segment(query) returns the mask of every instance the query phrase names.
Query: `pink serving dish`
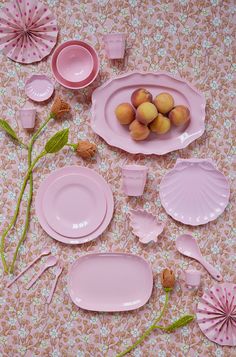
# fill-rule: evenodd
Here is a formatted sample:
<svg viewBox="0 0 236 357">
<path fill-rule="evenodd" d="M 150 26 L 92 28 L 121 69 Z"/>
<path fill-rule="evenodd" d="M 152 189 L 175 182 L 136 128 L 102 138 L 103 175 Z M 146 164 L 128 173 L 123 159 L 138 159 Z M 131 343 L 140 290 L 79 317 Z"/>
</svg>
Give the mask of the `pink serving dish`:
<svg viewBox="0 0 236 357">
<path fill-rule="evenodd" d="M 95 133 L 101 136 L 108 144 L 122 149 L 130 153 L 137 154 L 137 153 L 162 155 L 175 150 L 184 148 L 196 139 L 202 135 L 205 129 L 205 99 L 203 95 L 189 83 L 181 78 L 177 78 L 165 72 L 149 73 L 132 72 L 115 78 L 108 81 L 93 92 L 92 99 L 92 118 L 91 125 Z M 163 135 L 150 134 L 149 139 L 142 141 L 134 141 L 131 137 L 127 125 L 121 125 L 116 118 L 115 113 L 115 109 L 117 105 L 123 102 L 130 102 L 132 92 L 140 87 L 144 87 L 155 96 L 162 92 L 168 92 L 173 96 L 176 105 L 181 104 L 187 106 L 190 110 L 191 119 L 189 125 L 182 130 L 173 127 L 167 134 Z"/>
<path fill-rule="evenodd" d="M 140 257 L 132 254 L 122 253 L 94 253 L 80 257 L 74 262 L 69 271 L 68 278 L 68 288 L 69 294 L 73 302 L 79 307 L 87 310 L 109 312 L 134 310 L 144 305 L 149 299 L 151 295 L 153 286 L 153 279 L 152 270 L 147 261 Z"/>
<path fill-rule="evenodd" d="M 57 81 L 59 83 L 63 86 L 70 89 L 80 89 L 86 87 L 92 83 L 96 78 L 98 74 L 99 70 L 99 59 L 97 53 L 93 47 L 89 44 L 83 41 L 75 40 L 71 40 L 62 44 L 58 47 L 56 49 L 53 54 L 51 64 L 52 73 Z M 73 46 L 78 46 L 82 47 L 89 52 L 92 58 L 93 63 L 93 67 L 91 72 L 87 78 L 78 82 L 75 82 L 69 81 L 62 77 L 62 76 L 59 72 L 57 65 L 58 61 L 58 57 L 62 51 L 66 48 L 70 47 Z"/>
</svg>

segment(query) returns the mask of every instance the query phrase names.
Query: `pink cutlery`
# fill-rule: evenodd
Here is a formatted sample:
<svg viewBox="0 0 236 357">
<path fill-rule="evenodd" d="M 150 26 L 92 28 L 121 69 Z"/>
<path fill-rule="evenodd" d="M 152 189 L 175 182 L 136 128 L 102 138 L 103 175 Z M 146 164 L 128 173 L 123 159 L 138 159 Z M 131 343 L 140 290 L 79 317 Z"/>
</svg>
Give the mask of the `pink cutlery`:
<svg viewBox="0 0 236 357">
<path fill-rule="evenodd" d="M 44 248 L 40 254 L 40 255 L 35 258 L 26 268 L 22 271 L 11 281 L 7 284 L 7 288 L 9 287 L 20 277 L 35 263 L 43 256 L 48 255 L 51 253 L 51 249 L 49 248 Z"/>
<path fill-rule="evenodd" d="M 36 274 L 26 287 L 26 289 L 30 289 L 33 285 L 43 273 L 46 270 L 50 267 L 51 267 L 57 264 L 58 258 L 54 256 L 49 256 L 51 257 L 48 257 L 45 263 L 38 273 Z"/>
<path fill-rule="evenodd" d="M 209 263 L 208 263 L 202 255 L 198 245 L 196 241 L 192 235 L 190 234 L 183 234 L 178 237 L 176 241 L 176 247 L 179 252 L 184 255 L 194 259 L 198 261 L 210 274 L 215 279 L 218 281 L 222 281 L 222 277 L 218 270 L 215 268 Z"/>
<path fill-rule="evenodd" d="M 58 266 L 54 269 L 56 269 L 55 272 L 55 279 L 54 279 L 50 294 L 47 299 L 47 304 L 50 304 L 51 301 L 57 284 L 58 279 L 62 272 L 63 268 L 63 264 L 60 260 Z"/>
</svg>

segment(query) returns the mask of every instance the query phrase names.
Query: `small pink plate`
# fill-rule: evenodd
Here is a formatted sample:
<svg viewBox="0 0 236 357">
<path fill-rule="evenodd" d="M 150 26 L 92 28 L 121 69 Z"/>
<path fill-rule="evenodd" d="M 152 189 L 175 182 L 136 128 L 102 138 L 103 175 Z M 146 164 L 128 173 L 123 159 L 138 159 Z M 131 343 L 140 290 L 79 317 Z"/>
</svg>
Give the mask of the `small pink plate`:
<svg viewBox="0 0 236 357">
<path fill-rule="evenodd" d="M 110 187 L 103 177 L 93 170 L 85 167 L 75 166 L 69 166 L 56 170 L 46 177 L 44 181 L 41 183 L 37 192 L 35 204 L 36 210 L 36 214 L 38 218 L 39 222 L 42 227 L 50 236 L 56 240 L 66 244 L 80 244 L 85 243 L 97 238 L 105 231 L 111 220 L 113 215 L 114 206 L 113 195 Z M 60 234 L 53 230 L 47 222 L 43 208 L 43 202 L 44 196 L 50 184 L 56 180 L 61 177 L 70 175 L 71 174 L 76 174 L 86 176 L 94 180 L 99 185 L 100 189 L 104 194 L 106 198 L 107 210 L 104 219 L 94 232 L 79 238 L 71 238 Z"/>
<path fill-rule="evenodd" d="M 144 305 L 149 299 L 151 295 L 153 286 L 153 279 L 152 270 L 147 261 L 140 257 L 132 254 L 120 253 L 97 253 L 85 255 L 79 258 L 74 262 L 69 271 L 68 278 L 68 288 L 69 294 L 73 302 L 79 307 L 87 310 L 109 312 L 134 310 Z"/>
<path fill-rule="evenodd" d="M 196 139 L 202 135 L 205 129 L 204 120 L 205 122 L 205 98 L 200 92 L 184 79 L 176 78 L 170 74 L 164 72 L 152 73 L 132 72 L 109 80 L 93 92 L 92 97 L 92 119 L 91 123 L 92 129 L 110 145 L 120 148 L 130 153 L 137 154 L 137 153 L 163 155 L 174 150 L 183 149 Z M 151 133 L 147 140 L 140 141 L 136 141 L 132 139 L 127 125 L 121 125 L 116 118 L 115 111 L 117 105 L 125 102 L 129 102 L 133 91 L 141 87 L 146 88 L 154 97 L 162 92 L 169 92 L 173 97 L 176 105 L 184 105 L 189 108 L 191 119 L 188 126 L 180 129 L 173 126 L 167 134 L 162 135 L 158 135 Z"/>
<path fill-rule="evenodd" d="M 28 97 L 32 100 L 37 102 L 41 102 L 46 100 L 50 98 L 52 95 L 54 91 L 54 85 L 50 78 L 45 75 L 37 74 L 36 75 L 32 75 L 26 82 L 25 87 L 25 92 Z"/>
<path fill-rule="evenodd" d="M 45 193 L 43 201 L 43 208 L 48 224 L 57 232 L 65 236 L 78 238 L 89 234 L 95 230 L 101 223 L 106 213 L 106 198 L 98 183 L 89 177 L 72 173 L 71 175 L 63 176 L 59 178 L 50 185 Z"/>
</svg>

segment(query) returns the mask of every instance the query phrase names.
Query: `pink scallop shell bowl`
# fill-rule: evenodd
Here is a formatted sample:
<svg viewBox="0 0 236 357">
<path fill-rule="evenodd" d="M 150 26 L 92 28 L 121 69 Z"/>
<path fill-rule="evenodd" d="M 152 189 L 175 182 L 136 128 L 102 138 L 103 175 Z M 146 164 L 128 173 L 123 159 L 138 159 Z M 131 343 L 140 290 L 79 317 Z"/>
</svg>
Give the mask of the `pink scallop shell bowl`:
<svg viewBox="0 0 236 357">
<path fill-rule="evenodd" d="M 63 86 L 70 89 L 80 89 L 86 87 L 92 83 L 96 78 L 98 74 L 99 70 L 99 61 L 97 53 L 93 47 L 86 42 L 77 40 L 70 40 L 60 45 L 54 52 L 52 58 L 51 66 L 52 72 L 57 82 Z"/>
</svg>

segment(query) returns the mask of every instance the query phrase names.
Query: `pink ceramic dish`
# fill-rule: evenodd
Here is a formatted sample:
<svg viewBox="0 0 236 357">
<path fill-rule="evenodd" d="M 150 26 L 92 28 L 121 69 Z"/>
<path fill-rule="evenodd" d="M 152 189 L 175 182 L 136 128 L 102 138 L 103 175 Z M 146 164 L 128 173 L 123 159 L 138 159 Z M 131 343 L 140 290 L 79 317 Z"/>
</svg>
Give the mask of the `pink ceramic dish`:
<svg viewBox="0 0 236 357">
<path fill-rule="evenodd" d="M 52 95 L 54 91 L 54 85 L 50 78 L 45 75 L 39 74 L 34 74 L 26 81 L 25 88 L 25 92 L 28 97 L 32 100 L 37 102 L 41 102 L 49 99 Z"/>
<path fill-rule="evenodd" d="M 36 207 L 36 214 L 42 227 L 50 236 L 56 240 L 66 244 L 80 244 L 85 243 L 97 238 L 105 231 L 111 220 L 113 215 L 114 206 L 113 195 L 110 187 L 107 183 L 102 176 L 101 176 L 95 171 L 91 169 L 83 167 L 77 166 L 69 166 L 56 170 L 46 177 L 46 179 L 41 183 L 39 188 L 37 192 L 35 205 Z M 77 238 L 70 238 L 62 235 L 53 230 L 47 222 L 43 209 L 42 204 L 45 192 L 50 184 L 60 177 L 69 175 L 70 174 L 84 174 L 93 179 L 100 185 L 100 189 L 105 193 L 107 205 L 107 210 L 104 218 L 99 227 L 95 231 L 90 234 L 83 237 Z"/>
<path fill-rule="evenodd" d="M 168 172 L 162 179 L 160 185 L 160 197 L 162 205 L 168 214 L 174 219 L 185 224 L 195 226 L 205 224 L 216 219 L 225 209 L 229 201 L 230 191 L 229 183 L 226 177 L 215 167 L 214 162 L 210 159 L 178 159 L 173 169 Z"/>
<path fill-rule="evenodd" d="M 52 72 L 54 76 L 58 83 L 59 83 L 63 86 L 70 89 L 80 89 L 86 87 L 92 83 L 96 78 L 98 74 L 99 70 L 99 59 L 97 53 L 93 47 L 89 44 L 85 42 L 77 40 L 71 40 L 62 44 L 58 47 L 57 47 L 52 56 L 51 66 Z M 64 79 L 63 78 L 59 73 L 57 67 L 57 58 L 59 54 L 63 49 L 72 45 L 76 45 L 81 46 L 88 50 L 92 56 L 94 65 L 93 64 L 93 69 L 91 73 L 88 77 L 88 78 L 80 82 L 76 83 L 71 82 Z"/>
<path fill-rule="evenodd" d="M 91 73 L 93 69 L 93 58 L 90 52 L 85 47 L 76 45 L 72 45 L 62 49 L 58 55 L 56 65 L 57 63 L 57 69 L 59 73 L 66 81 L 78 83 L 86 79 Z"/>
<path fill-rule="evenodd" d="M 197 89 L 183 79 L 176 78 L 169 74 L 164 72 L 154 73 L 148 73 L 132 72 L 110 80 L 95 90 L 92 96 L 92 118 L 91 125 L 95 133 L 99 135 L 110 145 L 117 147 L 134 154 L 138 153 L 162 155 L 175 150 L 184 148 L 203 134 L 205 127 L 204 123 L 205 117 L 205 98 Z M 130 98 L 133 91 L 140 87 L 144 87 L 155 96 L 162 92 L 167 92 L 171 94 L 175 101 L 176 105 L 181 104 L 186 106 L 190 109 L 191 119 L 189 125 L 183 130 L 176 128 L 172 128 L 170 132 L 164 135 L 157 135 L 153 133 L 144 141 L 134 141 L 131 137 L 127 125 L 121 125 L 115 117 L 115 109 L 117 105 L 123 102 L 130 102 Z"/>
<path fill-rule="evenodd" d="M 123 253 L 97 253 L 85 255 L 79 258 L 74 262 L 69 271 L 68 278 L 68 288 L 69 294 L 73 302 L 79 307 L 87 310 L 109 312 L 134 310 L 144 305 L 149 299 L 151 295 L 153 286 L 153 279 L 152 270 L 149 264 L 142 258 L 135 255 Z"/>
<path fill-rule="evenodd" d="M 49 186 L 44 195 L 43 204 L 43 208 L 47 222 L 55 231 L 62 235 L 72 238 L 77 238 L 85 236 L 93 232 L 102 222 L 106 213 L 106 198 L 98 183 L 89 177 L 81 174 L 71 174 L 69 175 L 60 177 Z"/>
</svg>

